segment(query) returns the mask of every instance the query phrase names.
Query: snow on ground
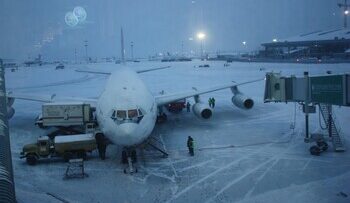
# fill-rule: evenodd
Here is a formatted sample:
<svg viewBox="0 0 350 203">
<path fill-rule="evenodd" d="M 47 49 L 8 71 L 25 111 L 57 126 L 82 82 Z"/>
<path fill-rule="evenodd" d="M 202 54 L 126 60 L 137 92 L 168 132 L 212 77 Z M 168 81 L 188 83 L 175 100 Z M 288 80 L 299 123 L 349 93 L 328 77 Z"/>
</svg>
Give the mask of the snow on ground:
<svg viewBox="0 0 350 203">
<path fill-rule="evenodd" d="M 10 131 L 15 180 L 18 202 L 97 202 L 233 202 L 237 201 L 248 202 L 350 202 L 350 185 L 350 152 L 334 153 L 332 149 L 318 157 L 312 156 L 307 152 L 311 145 L 303 142 L 304 130 L 304 118 L 299 105 L 289 104 L 263 103 L 264 81 L 240 87 L 241 91 L 250 96 L 256 101 L 253 110 L 245 111 L 233 106 L 231 102 L 232 93 L 228 89 L 201 96 L 205 103 L 209 97 L 215 97 L 217 102 L 212 119 L 208 121 L 198 119 L 191 113 L 184 112 L 168 116 L 168 122 L 157 126 L 153 132 L 163 143 L 170 154 L 169 158 L 163 158 L 158 152 L 147 149 L 139 151 L 138 174 L 126 175 L 122 172 L 125 166 L 120 163 L 121 149 L 117 146 L 109 146 L 107 150 L 107 158 L 104 162 L 98 158 L 97 152 L 93 153 L 85 164 L 89 177 L 84 179 L 62 180 L 67 165 L 60 159 L 41 161 L 37 166 L 29 166 L 18 157 L 23 145 L 35 141 L 37 137 L 48 132 L 34 126 L 34 120 L 41 110 L 41 103 L 16 100 L 14 107 L 17 113 L 10 121 Z M 145 73 L 140 75 L 154 95 L 163 90 L 169 93 L 214 85 L 231 81 L 242 82 L 262 78 L 269 71 L 280 72 L 284 75 L 302 75 L 304 71 L 309 71 L 311 75 L 320 75 L 331 69 L 334 73 L 350 72 L 349 64 L 338 64 L 334 65 L 245 63 L 233 63 L 228 67 L 224 67 L 224 62 L 207 62 L 211 68 L 195 68 L 203 61 L 172 63 L 146 62 L 131 64 L 132 68 L 173 66 L 169 69 Z M 60 96 L 98 97 L 105 84 L 106 76 L 74 72 L 74 70 L 86 66 L 68 66 L 63 70 L 55 70 L 54 66 L 22 68 L 15 72 L 6 72 L 7 89 L 14 91 L 39 94 L 56 94 Z M 350 109 L 346 107 L 334 107 L 342 134 L 349 143 L 350 126 L 346 125 L 350 118 Z M 194 138 L 196 149 L 194 158 L 187 154 L 186 141 L 189 134 Z M 321 132 L 317 114 L 313 114 L 310 119 L 311 132 Z M 89 68 L 107 68 L 115 64 L 92 64 Z M 294 130 L 290 128 L 294 120 L 294 111 L 296 107 L 296 121 Z"/>
</svg>

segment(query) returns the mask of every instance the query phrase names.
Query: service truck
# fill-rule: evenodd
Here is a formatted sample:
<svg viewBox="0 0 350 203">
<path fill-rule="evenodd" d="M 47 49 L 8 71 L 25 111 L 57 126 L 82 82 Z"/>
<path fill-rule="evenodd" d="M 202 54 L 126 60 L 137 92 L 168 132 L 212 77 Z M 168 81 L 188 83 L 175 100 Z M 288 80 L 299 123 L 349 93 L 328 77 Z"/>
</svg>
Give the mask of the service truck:
<svg viewBox="0 0 350 203">
<path fill-rule="evenodd" d="M 93 113 L 93 108 L 88 104 L 81 102 L 75 102 L 65 103 L 46 103 L 42 105 L 42 112 L 37 119 L 36 124 L 40 127 L 62 127 L 79 126 L 83 126 L 89 123 L 94 122 Z"/>
<path fill-rule="evenodd" d="M 166 106 L 167 110 L 172 113 L 177 113 L 181 112 L 185 107 L 186 109 L 186 99 L 182 99 L 168 104 Z"/>
<path fill-rule="evenodd" d="M 97 147 L 96 141 L 95 137 L 93 133 L 88 134 L 68 135 L 60 135 L 55 137 L 51 139 L 47 136 L 40 136 L 36 143 L 24 145 L 20 158 L 26 158 L 27 163 L 30 165 L 35 165 L 39 159 L 45 158 L 58 157 L 63 157 L 65 161 L 70 161 L 68 160 L 75 157 L 80 158 L 86 158 L 86 153 L 94 151 Z"/>
</svg>

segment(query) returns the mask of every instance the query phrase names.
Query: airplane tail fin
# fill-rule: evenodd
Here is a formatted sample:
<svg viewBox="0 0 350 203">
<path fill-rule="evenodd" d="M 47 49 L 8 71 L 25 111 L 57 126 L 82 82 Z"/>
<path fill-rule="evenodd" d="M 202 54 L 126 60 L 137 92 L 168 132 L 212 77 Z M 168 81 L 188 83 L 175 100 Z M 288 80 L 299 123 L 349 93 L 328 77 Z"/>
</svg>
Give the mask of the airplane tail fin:
<svg viewBox="0 0 350 203">
<path fill-rule="evenodd" d="M 123 28 L 121 28 L 121 60 L 122 64 L 125 64 L 125 54 L 124 41 Z"/>
</svg>

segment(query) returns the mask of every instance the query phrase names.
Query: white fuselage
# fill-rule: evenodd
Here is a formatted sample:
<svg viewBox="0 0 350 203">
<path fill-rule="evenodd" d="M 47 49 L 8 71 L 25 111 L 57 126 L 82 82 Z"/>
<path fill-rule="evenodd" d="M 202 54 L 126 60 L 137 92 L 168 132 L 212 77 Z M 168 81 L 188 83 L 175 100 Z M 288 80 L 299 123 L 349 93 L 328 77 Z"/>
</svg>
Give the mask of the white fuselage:
<svg viewBox="0 0 350 203">
<path fill-rule="evenodd" d="M 134 146 L 143 142 L 151 133 L 155 125 L 157 114 L 157 105 L 154 98 L 143 82 L 135 71 L 126 68 L 122 68 L 113 72 L 110 76 L 103 92 L 98 100 L 96 108 L 96 114 L 98 123 L 104 135 L 114 143 L 123 146 Z"/>
</svg>

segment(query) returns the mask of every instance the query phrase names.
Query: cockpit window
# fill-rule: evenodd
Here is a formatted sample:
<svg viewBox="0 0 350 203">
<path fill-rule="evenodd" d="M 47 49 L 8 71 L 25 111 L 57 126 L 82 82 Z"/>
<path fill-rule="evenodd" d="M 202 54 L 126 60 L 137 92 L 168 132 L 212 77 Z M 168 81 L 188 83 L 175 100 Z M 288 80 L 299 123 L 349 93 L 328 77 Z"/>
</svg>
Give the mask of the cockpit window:
<svg viewBox="0 0 350 203">
<path fill-rule="evenodd" d="M 120 119 L 126 119 L 126 111 L 122 110 L 117 110 L 117 113 L 116 117 Z"/>
<path fill-rule="evenodd" d="M 115 122 L 120 123 L 128 122 L 139 123 L 142 119 L 144 115 L 143 110 L 139 108 L 135 109 L 125 110 L 114 110 L 112 111 L 111 120 L 112 118 Z"/>
<path fill-rule="evenodd" d="M 128 110 L 128 118 L 132 119 L 133 118 L 138 117 L 138 113 L 137 109 L 131 109 L 133 110 Z"/>
<path fill-rule="evenodd" d="M 138 111 L 139 116 L 143 116 L 143 114 L 141 110 L 139 108 Z"/>
</svg>

